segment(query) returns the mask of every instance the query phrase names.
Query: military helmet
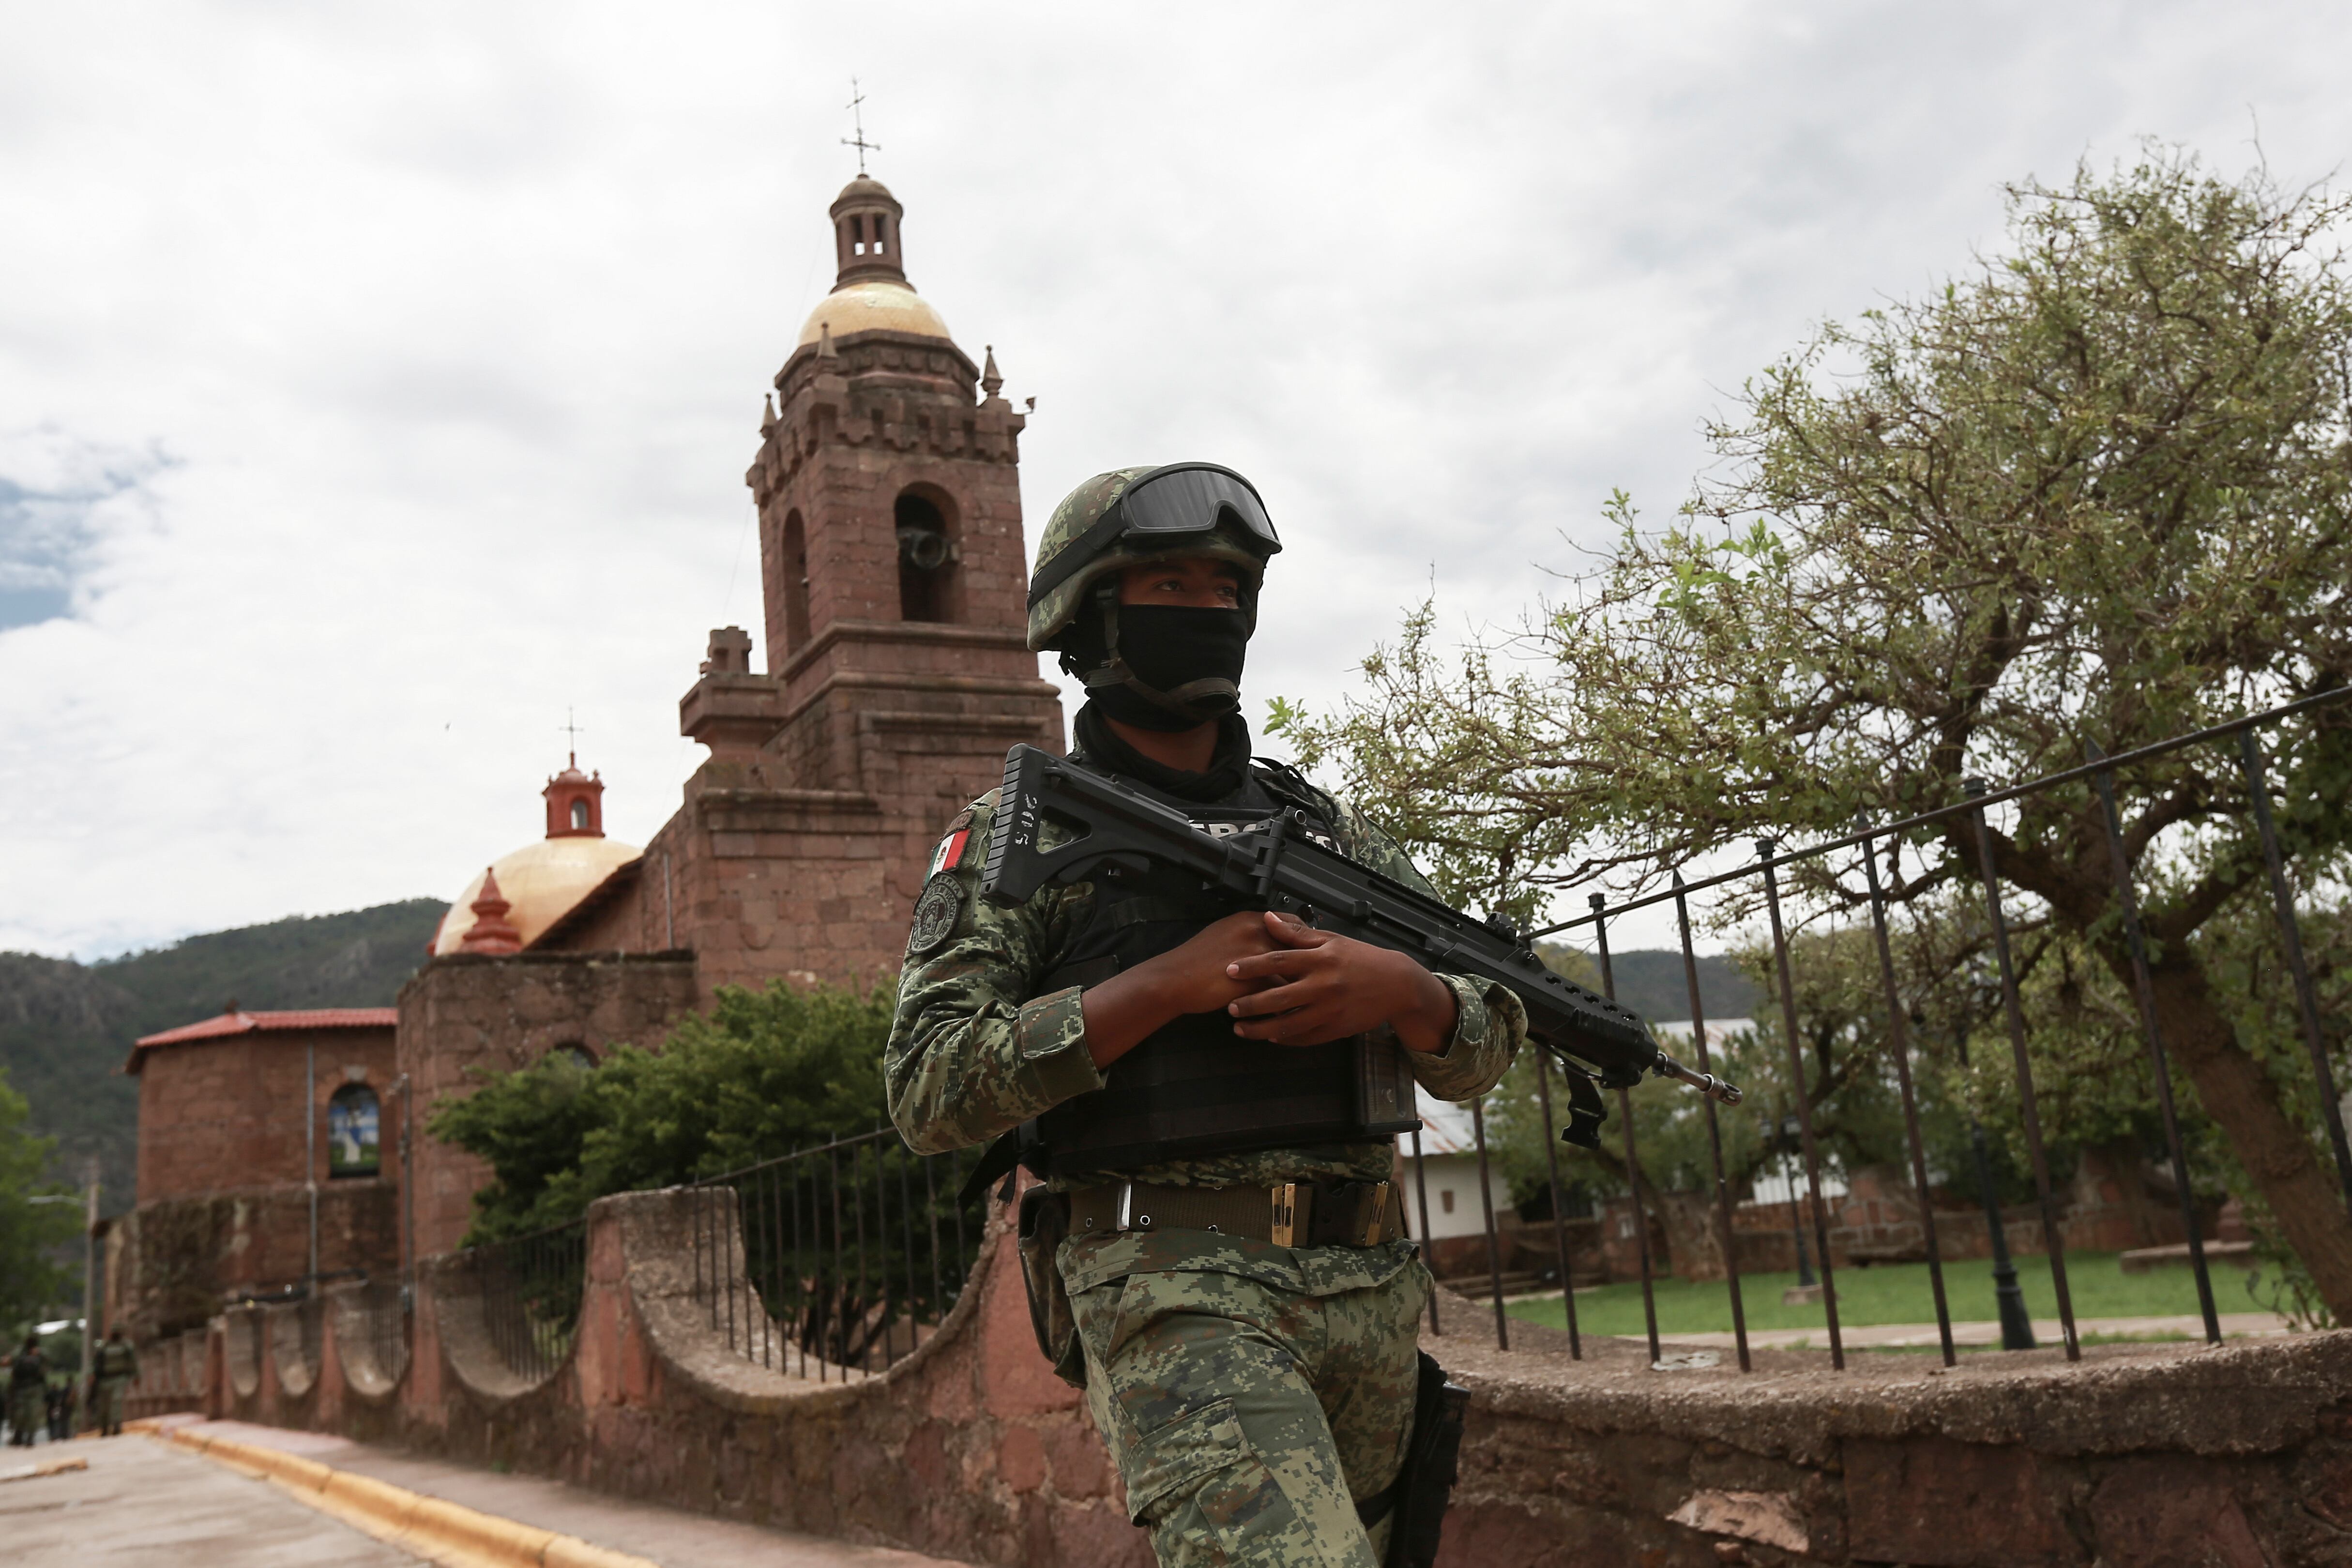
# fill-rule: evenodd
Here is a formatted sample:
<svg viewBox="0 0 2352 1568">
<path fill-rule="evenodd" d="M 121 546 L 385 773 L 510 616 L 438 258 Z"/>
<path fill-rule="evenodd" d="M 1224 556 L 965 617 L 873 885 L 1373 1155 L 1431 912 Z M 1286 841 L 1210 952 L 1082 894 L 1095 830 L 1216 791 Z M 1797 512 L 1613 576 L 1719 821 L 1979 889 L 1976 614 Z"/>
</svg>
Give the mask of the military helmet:
<svg viewBox="0 0 2352 1568">
<path fill-rule="evenodd" d="M 1060 647 L 1096 584 L 1130 565 L 1176 555 L 1203 555 L 1229 562 L 1241 570 L 1252 606 L 1268 558 L 1283 548 L 1254 485 L 1231 469 L 1203 462 L 1116 469 L 1090 478 L 1061 500 L 1042 534 L 1028 598 L 1028 647 L 1035 652 Z"/>
</svg>

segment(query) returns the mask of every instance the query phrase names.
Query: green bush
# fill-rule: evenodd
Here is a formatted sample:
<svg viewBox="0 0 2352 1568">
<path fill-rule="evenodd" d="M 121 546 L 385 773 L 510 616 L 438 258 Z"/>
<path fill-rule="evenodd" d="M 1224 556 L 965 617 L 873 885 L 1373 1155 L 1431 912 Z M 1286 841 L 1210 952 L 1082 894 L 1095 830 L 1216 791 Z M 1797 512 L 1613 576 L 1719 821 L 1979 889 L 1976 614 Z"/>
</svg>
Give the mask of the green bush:
<svg viewBox="0 0 2352 1568">
<path fill-rule="evenodd" d="M 896 992 L 887 982 L 862 994 L 824 988 L 795 990 L 777 981 L 763 990 L 721 987 L 709 1014 L 687 1017 L 657 1050 L 619 1046 L 593 1068 L 559 1052 L 518 1071 L 483 1075 L 473 1095 L 440 1101 L 427 1122 L 431 1135 L 476 1153 L 490 1165 L 494 1179 L 477 1194 L 468 1246 L 528 1233 L 577 1218 L 599 1195 L 691 1182 L 877 1126 L 886 1120 L 881 1058 L 892 1018 Z"/>
<path fill-rule="evenodd" d="M 54 1141 L 30 1131 L 31 1110 L 25 1097 L 10 1087 L 5 1067 L 0 1068 L 0 1323 L 46 1317 L 50 1307 L 76 1298 L 79 1285 L 61 1261 L 63 1246 L 79 1235 L 82 1215 L 79 1203 L 30 1201 L 36 1197 L 53 1199 L 70 1195 L 70 1189 L 42 1182 L 39 1175 L 54 1147 Z"/>
</svg>

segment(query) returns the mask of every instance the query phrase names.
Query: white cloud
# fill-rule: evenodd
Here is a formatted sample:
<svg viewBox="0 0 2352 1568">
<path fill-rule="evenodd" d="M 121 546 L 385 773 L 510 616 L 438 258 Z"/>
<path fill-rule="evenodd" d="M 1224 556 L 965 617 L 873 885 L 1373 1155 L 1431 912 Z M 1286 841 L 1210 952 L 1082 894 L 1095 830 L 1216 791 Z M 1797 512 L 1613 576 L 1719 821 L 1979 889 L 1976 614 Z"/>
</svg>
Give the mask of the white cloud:
<svg viewBox="0 0 2352 1568">
<path fill-rule="evenodd" d="M 1252 685 L 1328 703 L 1362 651 L 1431 581 L 1463 620 L 1509 617 L 1622 484 L 1660 517 L 1703 459 L 1698 421 L 1813 321 L 1926 287 L 2000 234 L 2001 181 L 2126 154 L 2148 132 L 2242 168 L 2256 111 L 2272 164 L 2290 179 L 2333 170 L 2352 135 L 2339 74 L 2352 18 L 2286 4 L 1905 7 L 1822 1 L 1788 5 L 1026 7 L 689 5 L 16 7 L 0 33 L 0 427 L 88 454 L 172 454 L 43 569 L 71 584 L 70 616 L 0 632 L 0 945 L 93 953 L 226 924 L 454 889 L 488 858 L 532 836 L 565 705 L 577 705 L 617 835 L 641 841 L 665 817 L 697 752 L 673 732 L 709 626 L 760 622 L 742 529 L 759 398 L 829 275 L 824 206 L 847 174 L 845 79 L 866 81 L 877 172 L 908 205 L 909 270 L 971 350 L 992 342 L 1014 395 L 1041 399 L 1024 460 L 1031 520 L 1096 469 L 1190 453 L 1229 461 L 1259 481 L 1286 534 Z"/>
</svg>

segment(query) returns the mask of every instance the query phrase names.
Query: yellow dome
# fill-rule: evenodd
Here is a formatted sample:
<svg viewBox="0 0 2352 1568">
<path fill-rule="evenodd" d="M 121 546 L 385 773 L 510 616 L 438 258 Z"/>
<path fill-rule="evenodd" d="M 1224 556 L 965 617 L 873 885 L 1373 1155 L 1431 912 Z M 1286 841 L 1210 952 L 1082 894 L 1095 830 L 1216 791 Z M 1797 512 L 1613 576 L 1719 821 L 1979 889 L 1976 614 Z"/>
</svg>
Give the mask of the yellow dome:
<svg viewBox="0 0 2352 1568">
<path fill-rule="evenodd" d="M 823 299 L 808 317 L 797 342 L 801 346 L 817 342 L 822 328 L 829 324 L 833 337 L 837 341 L 852 333 L 871 330 L 887 330 L 951 341 L 948 329 L 937 311 L 909 287 L 896 280 L 872 279 L 842 286 Z"/>
<path fill-rule="evenodd" d="M 518 929 L 521 944 L 528 947 L 618 868 L 640 857 L 640 849 L 612 839 L 583 836 L 544 839 L 510 853 L 491 864 L 502 896 L 512 905 L 507 918 Z M 484 877 L 478 873 L 443 920 L 432 948 L 436 955 L 455 952 L 477 918 L 470 908 L 482 890 Z"/>
</svg>

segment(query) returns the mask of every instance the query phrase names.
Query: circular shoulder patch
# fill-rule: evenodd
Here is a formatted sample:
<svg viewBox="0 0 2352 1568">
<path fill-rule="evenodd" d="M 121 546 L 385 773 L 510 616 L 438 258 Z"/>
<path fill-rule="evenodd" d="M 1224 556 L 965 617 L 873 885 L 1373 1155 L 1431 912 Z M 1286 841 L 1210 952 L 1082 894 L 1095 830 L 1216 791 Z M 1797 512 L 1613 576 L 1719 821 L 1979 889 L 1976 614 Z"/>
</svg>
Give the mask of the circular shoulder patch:
<svg viewBox="0 0 2352 1568">
<path fill-rule="evenodd" d="M 943 873 L 930 878 L 916 906 L 908 940 L 908 954 L 918 957 L 925 956 L 941 946 L 953 932 L 962 907 L 964 895 L 961 884 L 954 876 Z"/>
</svg>

